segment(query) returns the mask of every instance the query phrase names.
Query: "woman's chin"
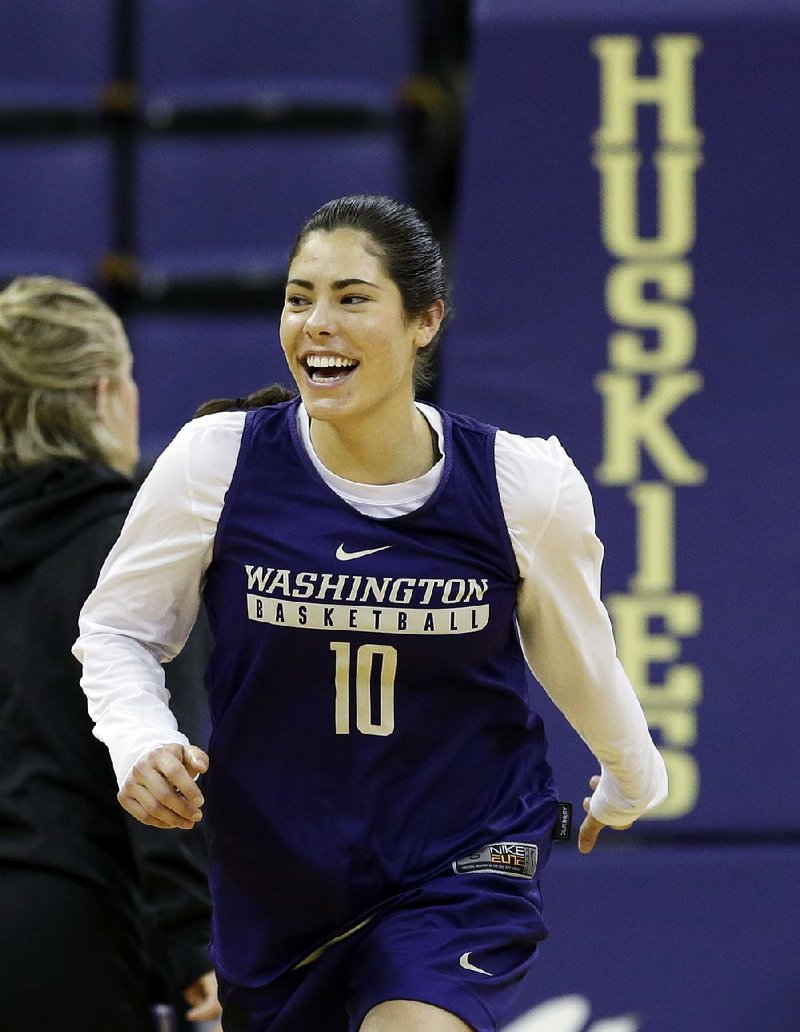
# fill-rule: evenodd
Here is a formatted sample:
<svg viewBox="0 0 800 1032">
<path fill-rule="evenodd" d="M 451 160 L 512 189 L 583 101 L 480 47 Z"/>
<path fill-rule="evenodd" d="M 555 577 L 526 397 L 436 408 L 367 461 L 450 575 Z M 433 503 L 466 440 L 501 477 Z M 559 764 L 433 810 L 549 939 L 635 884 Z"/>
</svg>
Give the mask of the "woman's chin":
<svg viewBox="0 0 800 1032">
<path fill-rule="evenodd" d="M 330 390 L 322 391 L 304 386 L 301 390 L 301 397 L 305 408 L 310 418 L 328 422 L 334 421 L 338 418 L 345 418 L 352 414 L 352 402 L 342 394 Z"/>
</svg>

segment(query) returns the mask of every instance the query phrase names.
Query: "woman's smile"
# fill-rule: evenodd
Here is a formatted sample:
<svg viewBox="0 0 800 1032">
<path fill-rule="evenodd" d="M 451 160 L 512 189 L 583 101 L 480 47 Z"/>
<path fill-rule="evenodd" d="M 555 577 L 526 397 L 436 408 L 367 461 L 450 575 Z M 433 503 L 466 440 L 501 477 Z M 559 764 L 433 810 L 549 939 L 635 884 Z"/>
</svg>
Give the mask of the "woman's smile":
<svg viewBox="0 0 800 1032">
<path fill-rule="evenodd" d="M 313 352 L 300 358 L 300 363 L 310 383 L 315 386 L 330 387 L 349 379 L 360 364 L 354 359 L 335 354 Z"/>
</svg>

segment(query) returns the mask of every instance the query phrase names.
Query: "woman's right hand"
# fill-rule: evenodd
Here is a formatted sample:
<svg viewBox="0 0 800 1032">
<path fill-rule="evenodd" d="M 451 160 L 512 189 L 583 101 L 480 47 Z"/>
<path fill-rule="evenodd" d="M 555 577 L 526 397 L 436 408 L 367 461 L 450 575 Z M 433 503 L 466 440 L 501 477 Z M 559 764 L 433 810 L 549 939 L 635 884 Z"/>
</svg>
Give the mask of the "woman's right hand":
<svg viewBox="0 0 800 1032">
<path fill-rule="evenodd" d="M 585 854 L 591 852 L 596 844 L 600 833 L 607 825 L 597 820 L 590 812 L 591 795 L 583 799 L 583 806 L 586 816 L 580 827 L 578 841 L 578 848 L 580 852 Z M 595 775 L 590 780 L 589 785 L 593 794 L 600 782 L 600 775 Z M 631 823 L 614 829 L 620 831 L 630 829 Z"/>
<path fill-rule="evenodd" d="M 117 797 L 124 809 L 143 824 L 161 828 L 191 829 L 202 817 L 203 796 L 195 781 L 196 777 L 208 769 L 209 759 L 206 753 L 198 747 L 169 744 L 152 750 L 139 759 L 128 775 Z"/>
</svg>

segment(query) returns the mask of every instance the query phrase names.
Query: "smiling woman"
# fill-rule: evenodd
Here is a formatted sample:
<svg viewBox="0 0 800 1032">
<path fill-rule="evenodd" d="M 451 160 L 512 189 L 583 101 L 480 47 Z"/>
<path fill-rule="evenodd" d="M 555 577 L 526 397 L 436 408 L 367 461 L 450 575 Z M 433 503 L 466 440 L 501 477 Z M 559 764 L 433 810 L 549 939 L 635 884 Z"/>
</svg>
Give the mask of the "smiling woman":
<svg viewBox="0 0 800 1032">
<path fill-rule="evenodd" d="M 290 267 L 307 238 L 314 233 L 331 233 L 339 229 L 348 229 L 363 234 L 362 242 L 368 254 L 379 260 L 381 272 L 394 284 L 399 292 L 406 318 L 424 315 L 438 302 L 443 303 L 444 319 L 424 350 L 417 353 L 414 370 L 414 385 L 418 391 L 430 381 L 433 352 L 438 345 L 444 323 L 449 316 L 451 292 L 439 244 L 424 221 L 413 208 L 382 197 L 347 197 L 330 202 L 313 214 L 300 231 L 290 256 Z M 337 285 L 344 289 L 358 284 L 340 280 Z"/>
<path fill-rule="evenodd" d="M 547 760 L 544 731 L 526 673 L 530 669 L 602 762 L 587 797 L 578 848 L 589 853 L 604 825 L 624 828 L 666 795 L 666 774 L 630 684 L 619 663 L 599 584 L 601 554 L 588 488 L 557 440 L 525 439 L 415 400 L 448 311 L 449 294 L 439 245 L 416 210 L 387 198 L 357 196 L 327 203 L 302 226 L 290 257 L 279 338 L 300 397 L 275 399 L 269 392 L 188 423 L 158 460 L 82 615 L 77 654 L 97 735 L 110 747 L 124 806 L 141 821 L 163 828 L 189 826 L 205 812 L 211 834 L 211 884 L 214 901 L 213 955 L 220 981 L 225 1032 L 286 1032 L 314 1028 L 335 1032 L 496 1032 L 544 936 L 539 881 L 561 811 Z M 160 664 L 179 653 L 203 596 L 216 641 L 207 676 L 213 720 L 208 756 L 190 748 L 167 707 Z"/>
<path fill-rule="evenodd" d="M 447 292 L 439 249 L 432 237 L 419 232 L 420 221 L 411 210 L 386 199 L 367 204 L 348 197 L 326 206 L 305 224 L 292 251 L 280 333 L 283 349 L 311 421 L 311 436 L 315 452 L 329 471 L 356 482 L 384 484 L 412 479 L 425 473 L 432 465 L 432 436 L 423 415 L 413 406 L 415 389 L 426 375 L 446 310 Z M 423 239 L 432 255 L 409 267 L 407 251 Z M 404 248 L 398 246 L 401 236 L 411 238 Z"/>
</svg>

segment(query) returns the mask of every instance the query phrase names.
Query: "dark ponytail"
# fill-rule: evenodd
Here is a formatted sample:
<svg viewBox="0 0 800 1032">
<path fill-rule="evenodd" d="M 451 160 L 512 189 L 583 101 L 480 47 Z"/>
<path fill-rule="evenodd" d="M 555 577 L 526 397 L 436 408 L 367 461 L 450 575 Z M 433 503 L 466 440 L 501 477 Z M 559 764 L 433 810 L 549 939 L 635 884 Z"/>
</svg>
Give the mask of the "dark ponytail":
<svg viewBox="0 0 800 1032">
<path fill-rule="evenodd" d="M 297 396 L 297 391 L 277 383 L 259 388 L 242 398 L 221 398 L 208 400 L 196 408 L 193 418 L 204 416 L 225 411 L 245 411 L 291 400 Z"/>
</svg>

